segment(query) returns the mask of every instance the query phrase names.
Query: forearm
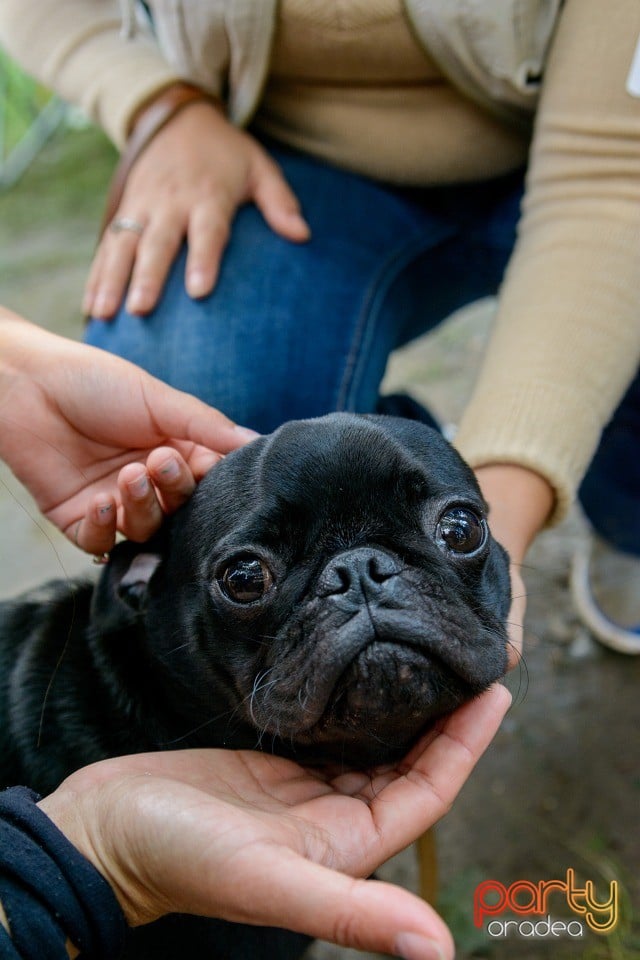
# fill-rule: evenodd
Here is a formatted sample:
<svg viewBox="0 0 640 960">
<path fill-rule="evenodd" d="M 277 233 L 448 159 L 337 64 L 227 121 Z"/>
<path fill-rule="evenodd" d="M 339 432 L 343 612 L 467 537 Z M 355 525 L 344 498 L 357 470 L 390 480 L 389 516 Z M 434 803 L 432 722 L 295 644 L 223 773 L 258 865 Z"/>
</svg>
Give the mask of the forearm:
<svg viewBox="0 0 640 960">
<path fill-rule="evenodd" d="M 0 306 L 0 404 L 2 403 L 10 387 L 20 375 L 47 364 L 55 356 L 51 352 L 59 344 L 64 342 L 61 338 L 37 325 L 30 322 L 5 307 Z"/>
<path fill-rule="evenodd" d="M 602 248 L 594 236 L 589 256 L 583 256 L 584 274 L 596 278 L 591 290 L 587 295 L 582 288 L 588 281 L 576 279 L 572 289 L 568 289 L 566 275 L 576 267 L 568 251 L 521 250 L 520 257 L 527 258 L 526 277 L 543 288 L 531 303 L 520 284 L 505 287 L 501 308 L 476 388 L 460 425 L 455 444 L 474 468 L 511 462 L 542 476 L 554 490 L 555 507 L 550 517 L 554 523 L 564 516 L 597 446 L 601 434 L 638 367 L 640 356 L 640 324 L 637 317 L 640 300 L 640 271 L 630 263 L 630 250 L 640 249 L 640 233 L 616 228 L 620 240 L 616 250 Z M 616 291 L 611 290 L 609 267 L 620 277 L 620 258 L 630 264 Z M 564 230 L 556 232 L 561 247 Z M 565 269 L 565 277 L 555 273 Z"/>
<path fill-rule="evenodd" d="M 474 395 L 461 424 L 456 443 L 473 467 L 512 462 L 543 476 L 555 492 L 554 521 L 563 515 L 593 454 L 602 429 L 613 412 L 640 362 L 640 271 L 637 264 L 640 247 L 640 102 L 625 92 L 625 82 L 640 27 L 640 8 L 631 0 L 620 0 L 614 22 L 598 0 L 567 0 L 549 63 L 534 141 L 519 240 L 500 295 L 494 330 Z"/>
<path fill-rule="evenodd" d="M 62 339 L 25 319 L 0 305 L 0 460 L 5 460 L 13 471 L 21 457 L 15 457 L 16 435 L 24 434 L 25 429 L 37 429 L 37 424 L 25 420 L 25 411 L 32 412 L 36 401 L 38 371 L 57 364 L 59 369 L 63 369 L 64 356 L 56 351 Z M 18 447 L 22 454 L 30 448 L 22 440 Z"/>
<path fill-rule="evenodd" d="M 2 409 L 19 375 L 20 355 L 24 354 L 25 347 L 22 343 L 22 329 L 28 325 L 16 314 L 0 306 L 0 454 L 1 456 L 2 428 Z"/>
<path fill-rule="evenodd" d="M 475 472 L 483 494 L 489 506 L 489 520 L 492 533 L 508 552 L 513 563 L 521 564 L 530 545 L 547 522 L 554 506 L 554 491 L 545 478 L 532 471 L 513 464 L 495 464 L 480 468 Z"/>
<path fill-rule="evenodd" d="M 177 79 L 177 73 L 164 59 L 152 35 L 141 26 L 134 37 L 125 40 L 121 35 L 120 7 L 117 0 L 104 0 L 99 4 L 78 0 L 2 0 L 0 7 L 0 35 L 7 50 L 22 67 L 65 99 L 78 104 L 94 122 L 99 124 L 119 147 L 123 146 L 130 121 L 136 109 L 156 91 Z"/>
</svg>

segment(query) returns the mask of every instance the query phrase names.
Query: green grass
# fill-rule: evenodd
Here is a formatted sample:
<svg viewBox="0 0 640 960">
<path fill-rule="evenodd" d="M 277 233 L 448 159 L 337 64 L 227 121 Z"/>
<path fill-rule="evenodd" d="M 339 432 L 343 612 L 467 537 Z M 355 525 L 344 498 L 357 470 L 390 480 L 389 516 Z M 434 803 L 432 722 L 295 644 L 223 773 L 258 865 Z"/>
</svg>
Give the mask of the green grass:
<svg viewBox="0 0 640 960">
<path fill-rule="evenodd" d="M 2 98 L 0 113 L 2 120 L 2 134 L 3 154 L 8 153 L 23 137 L 36 116 L 52 97 L 50 92 L 25 74 L 19 68 L 4 52 L 0 50 L 0 94 Z"/>
<path fill-rule="evenodd" d="M 71 336 L 78 336 L 82 326 L 80 307 L 82 291 L 94 250 L 107 187 L 117 157 L 116 152 L 101 132 L 91 126 L 80 130 L 61 128 L 45 145 L 18 183 L 0 194 L 0 302 L 28 318 L 49 328 Z"/>
<path fill-rule="evenodd" d="M 93 127 L 80 130 L 60 130 L 44 147 L 20 181 L 0 196 L 0 239 L 5 241 L 16 234 L 26 230 L 31 231 L 37 222 L 47 225 L 91 217 L 98 220 L 102 208 L 106 186 L 116 161 L 117 154 L 103 135 Z"/>
</svg>

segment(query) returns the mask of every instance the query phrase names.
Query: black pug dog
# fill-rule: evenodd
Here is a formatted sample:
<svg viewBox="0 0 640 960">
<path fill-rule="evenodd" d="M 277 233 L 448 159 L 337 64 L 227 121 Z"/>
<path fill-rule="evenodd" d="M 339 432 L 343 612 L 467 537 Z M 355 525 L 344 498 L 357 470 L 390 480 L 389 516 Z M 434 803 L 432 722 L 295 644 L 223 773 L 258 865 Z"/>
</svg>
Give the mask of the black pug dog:
<svg viewBox="0 0 640 960">
<path fill-rule="evenodd" d="M 399 759 L 431 723 L 484 690 L 507 671 L 506 618 L 510 603 L 507 556 L 488 531 L 485 505 L 471 470 L 435 429 L 395 417 L 334 414 L 316 420 L 292 422 L 230 454 L 200 484 L 192 498 L 148 544 L 121 543 L 114 551 L 97 584 L 57 582 L 0 606 L 0 785 L 26 784 L 46 794 L 72 771 L 103 758 L 138 752 L 191 747 L 261 748 L 310 764 L 365 768 Z M 297 956 L 307 942 L 296 935 L 174 915 L 133 932 L 127 957 L 252 958 Z"/>
</svg>

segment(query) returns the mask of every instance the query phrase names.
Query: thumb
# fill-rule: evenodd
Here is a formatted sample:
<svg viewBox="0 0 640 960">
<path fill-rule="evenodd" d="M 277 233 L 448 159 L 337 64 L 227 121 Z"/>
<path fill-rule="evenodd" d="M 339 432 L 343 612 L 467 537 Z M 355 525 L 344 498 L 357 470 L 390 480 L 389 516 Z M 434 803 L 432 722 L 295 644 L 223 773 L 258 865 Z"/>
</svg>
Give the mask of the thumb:
<svg viewBox="0 0 640 960">
<path fill-rule="evenodd" d="M 150 412 L 158 432 L 168 439 L 190 441 L 198 445 L 220 453 L 227 453 L 247 443 L 259 436 L 256 432 L 235 423 L 219 411 L 189 394 L 171 387 L 156 378 L 143 373 L 142 386 L 145 402 Z"/>
<path fill-rule="evenodd" d="M 271 926 L 281 926 L 347 947 L 365 951 L 375 951 L 402 957 L 406 960 L 450 960 L 454 955 L 454 944 L 449 930 L 433 908 L 413 894 L 391 884 L 372 880 L 355 879 L 303 858 L 291 851 L 288 857 L 279 845 L 256 856 L 257 850 L 253 849 L 251 883 L 243 886 L 252 893 L 245 910 L 223 913 L 229 919 Z"/>
</svg>

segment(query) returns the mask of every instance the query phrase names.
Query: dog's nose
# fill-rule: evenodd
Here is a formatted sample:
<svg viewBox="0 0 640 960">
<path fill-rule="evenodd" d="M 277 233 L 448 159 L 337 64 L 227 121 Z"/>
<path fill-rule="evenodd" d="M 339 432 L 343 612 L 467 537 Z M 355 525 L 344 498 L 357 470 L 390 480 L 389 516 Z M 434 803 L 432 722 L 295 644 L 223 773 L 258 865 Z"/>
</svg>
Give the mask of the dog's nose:
<svg viewBox="0 0 640 960">
<path fill-rule="evenodd" d="M 328 562 L 320 577 L 317 590 L 319 596 L 324 597 L 336 594 L 346 594 L 355 591 L 371 598 L 379 593 L 385 583 L 399 573 L 402 568 L 399 559 L 381 550 L 370 548 L 359 548 L 338 555 Z"/>
</svg>

